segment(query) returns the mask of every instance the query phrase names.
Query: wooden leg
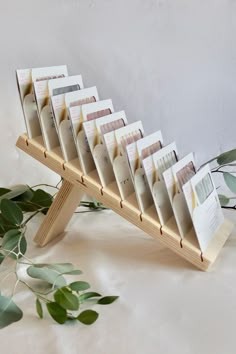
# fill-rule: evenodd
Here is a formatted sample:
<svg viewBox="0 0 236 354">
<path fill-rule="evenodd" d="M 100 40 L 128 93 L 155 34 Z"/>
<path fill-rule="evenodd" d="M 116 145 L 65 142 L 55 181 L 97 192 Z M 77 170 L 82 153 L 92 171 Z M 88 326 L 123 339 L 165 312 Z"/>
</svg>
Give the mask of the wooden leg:
<svg viewBox="0 0 236 354">
<path fill-rule="evenodd" d="M 45 245 L 58 236 L 63 233 L 74 212 L 80 201 L 84 193 L 79 187 L 75 186 L 66 180 L 64 180 L 60 189 L 48 212 L 35 237 L 34 240 L 41 247 Z"/>
</svg>

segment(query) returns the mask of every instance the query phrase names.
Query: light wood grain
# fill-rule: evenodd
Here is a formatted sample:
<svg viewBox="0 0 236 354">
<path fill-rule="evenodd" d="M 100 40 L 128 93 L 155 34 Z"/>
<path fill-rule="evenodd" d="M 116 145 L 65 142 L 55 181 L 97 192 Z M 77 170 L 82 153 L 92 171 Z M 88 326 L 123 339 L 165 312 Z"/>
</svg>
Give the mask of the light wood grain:
<svg viewBox="0 0 236 354">
<path fill-rule="evenodd" d="M 169 220 L 167 224 L 161 228 L 154 206 L 150 207 L 145 213 L 141 213 L 138 207 L 135 195 L 131 195 L 127 200 L 121 200 L 116 183 L 113 183 L 107 187 L 102 188 L 97 171 L 93 171 L 88 175 L 83 175 L 77 159 L 69 162 L 64 162 L 60 149 L 52 151 L 46 151 L 40 138 L 29 140 L 25 134 L 19 137 L 16 145 L 22 150 L 60 175 L 66 180 L 67 186 L 71 185 L 69 193 L 65 186 L 60 194 L 64 196 L 64 202 L 61 204 L 55 200 L 39 232 L 36 236 L 36 241 L 43 245 L 50 240 L 55 237 L 57 232 L 61 233 L 73 212 L 80 197 L 79 189 L 81 194 L 86 193 L 92 196 L 138 227 L 151 236 L 157 239 L 176 253 L 197 267 L 202 270 L 207 270 L 215 261 L 223 246 L 233 229 L 234 225 L 228 220 L 225 221 L 214 237 L 206 252 L 202 254 L 196 240 L 191 234 L 181 241 L 174 218 Z M 69 211 L 64 223 L 59 221 L 69 206 Z M 59 210 L 55 213 L 56 205 L 60 204 Z M 72 197 L 74 193 L 76 194 L 75 198 Z M 76 193 L 72 189 L 75 188 Z"/>
</svg>

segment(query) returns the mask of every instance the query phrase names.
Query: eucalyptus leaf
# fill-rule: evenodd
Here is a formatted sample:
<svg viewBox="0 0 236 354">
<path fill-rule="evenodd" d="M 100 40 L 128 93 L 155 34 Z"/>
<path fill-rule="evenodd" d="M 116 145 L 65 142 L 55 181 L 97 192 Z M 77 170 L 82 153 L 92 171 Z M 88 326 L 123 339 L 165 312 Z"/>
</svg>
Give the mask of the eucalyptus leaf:
<svg viewBox="0 0 236 354">
<path fill-rule="evenodd" d="M 36 302 L 36 309 L 38 314 L 41 319 L 43 318 L 43 310 L 42 305 L 39 299 L 37 297 Z"/>
<path fill-rule="evenodd" d="M 47 303 L 46 306 L 48 310 L 48 311 L 51 316 L 57 323 L 62 324 L 67 320 L 67 313 L 65 309 L 61 307 L 58 303 L 54 302 L 49 302 L 51 303 Z"/>
<path fill-rule="evenodd" d="M 0 188 L 0 197 L 11 191 L 10 189 L 4 188 Z"/>
<path fill-rule="evenodd" d="M 11 324 L 20 320 L 23 316 L 23 314 L 20 308 L 13 302 L 11 298 L 0 295 L 0 329 L 1 329 Z"/>
<path fill-rule="evenodd" d="M 96 311 L 92 310 L 85 310 L 78 315 L 77 320 L 78 320 L 82 323 L 86 325 L 90 325 L 94 323 L 97 319 L 99 315 Z"/>
<path fill-rule="evenodd" d="M 50 284 L 54 284 L 55 287 L 62 287 L 66 285 L 66 282 L 63 276 L 59 274 L 54 270 L 47 267 L 42 267 L 40 268 L 36 266 L 31 266 L 27 268 L 27 273 L 30 277 L 43 280 Z"/>
<path fill-rule="evenodd" d="M 0 203 L 2 199 L 8 199 L 10 200 L 20 195 L 21 195 L 26 192 L 29 188 L 29 187 L 25 185 L 21 185 L 23 186 L 20 186 L 1 196 L 0 197 Z"/>
<path fill-rule="evenodd" d="M 106 296 L 98 300 L 97 304 L 103 305 L 107 305 L 112 303 L 116 300 L 117 300 L 119 296 Z"/>
<path fill-rule="evenodd" d="M 45 207 L 47 208 L 51 206 L 53 199 L 52 195 L 48 193 L 41 189 L 39 189 L 35 191 L 32 200 L 31 198 L 31 202 L 35 204 L 40 206 L 41 207 Z"/>
<path fill-rule="evenodd" d="M 76 281 L 69 284 L 70 289 L 77 292 L 86 290 L 90 288 L 90 284 L 84 281 Z"/>
<path fill-rule="evenodd" d="M 0 233 L 3 237 L 4 235 L 7 231 L 8 231 L 12 229 L 18 229 L 19 227 L 15 225 L 12 224 L 3 217 L 1 213 L 0 216 Z"/>
<path fill-rule="evenodd" d="M 220 165 L 226 164 L 236 161 L 236 149 L 234 149 L 223 153 L 217 157 L 217 163 Z"/>
<path fill-rule="evenodd" d="M 2 263 L 5 258 L 5 257 L 1 252 L 0 254 L 0 265 Z"/>
<path fill-rule="evenodd" d="M 13 252 L 17 254 L 20 252 L 23 254 L 25 254 L 27 247 L 27 243 L 25 238 L 19 230 L 15 229 L 11 230 L 10 230 L 6 233 L 5 234 L 2 241 L 2 246 L 4 249 L 4 250 Z M 17 258 L 16 257 L 13 253 L 9 253 L 9 257 L 13 258 Z"/>
<path fill-rule="evenodd" d="M 39 263 L 34 265 L 34 266 L 39 268 L 46 267 L 52 269 L 53 269 L 59 273 L 66 273 L 74 270 L 74 265 L 71 263 Z"/>
<path fill-rule="evenodd" d="M 26 191 L 20 195 L 13 198 L 14 201 L 29 202 L 31 201 L 34 195 L 35 191 L 33 191 L 30 187 L 26 186 L 27 187 L 29 188 Z"/>
<path fill-rule="evenodd" d="M 233 175 L 227 172 L 223 173 L 223 176 L 226 184 L 230 190 L 234 193 L 236 193 L 236 177 Z"/>
<path fill-rule="evenodd" d="M 219 198 L 221 206 L 225 206 L 228 205 L 228 204 L 230 200 L 227 196 L 220 194 L 219 193 Z"/>
<path fill-rule="evenodd" d="M 91 299 L 97 297 L 101 297 L 101 294 L 94 292 L 86 292 L 84 293 L 79 296 L 79 300 L 81 303 L 87 300 L 87 299 Z"/>
<path fill-rule="evenodd" d="M 39 209 L 39 207 L 34 204 L 30 203 L 32 202 L 20 201 L 16 201 L 16 203 L 20 208 L 23 212 L 33 212 Z"/>
<path fill-rule="evenodd" d="M 79 308 L 79 303 L 78 298 L 76 295 L 72 294 L 71 290 L 65 287 L 63 287 L 59 289 L 54 293 L 54 298 L 56 302 L 57 303 L 62 307 L 67 310 L 77 311 Z"/>
<path fill-rule="evenodd" d="M 8 220 L 11 223 L 15 225 L 19 225 L 22 223 L 23 219 L 23 215 L 22 210 L 18 207 L 16 203 L 11 200 L 5 199 L 4 198 L 1 202 L 0 207 L 1 212 L 4 218 Z"/>
</svg>

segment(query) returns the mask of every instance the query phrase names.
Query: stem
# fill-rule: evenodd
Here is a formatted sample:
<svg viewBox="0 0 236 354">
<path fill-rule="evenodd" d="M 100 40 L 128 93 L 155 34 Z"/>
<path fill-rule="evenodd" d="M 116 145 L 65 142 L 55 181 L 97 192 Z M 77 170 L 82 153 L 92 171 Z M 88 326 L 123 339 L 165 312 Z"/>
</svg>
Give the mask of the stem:
<svg viewBox="0 0 236 354">
<path fill-rule="evenodd" d="M 20 252 L 20 256 L 21 254 L 22 258 L 26 259 L 29 263 L 25 262 L 20 262 L 22 261 L 18 262 L 18 263 L 30 265 L 34 265 L 34 264 L 30 259 Z"/>
<path fill-rule="evenodd" d="M 232 173 L 230 174 L 236 173 L 236 171 L 222 171 L 218 169 L 210 171 L 213 173 Z"/>
<path fill-rule="evenodd" d="M 35 216 L 43 210 L 46 208 L 41 208 L 39 209 L 28 217 L 21 226 L 24 227 L 25 227 L 28 222 Z"/>
<path fill-rule="evenodd" d="M 221 208 L 226 209 L 236 210 L 236 205 L 232 206 L 221 206 Z"/>
<path fill-rule="evenodd" d="M 57 182 L 56 188 L 58 188 L 58 187 L 60 184 L 60 182 L 61 184 L 63 180 L 62 177 L 58 183 Z"/>
<path fill-rule="evenodd" d="M 73 213 L 75 214 L 82 213 L 97 212 L 105 209 L 93 209 L 93 210 L 79 211 Z"/>
<path fill-rule="evenodd" d="M 200 166 L 199 170 L 206 165 L 212 162 L 217 159 L 218 155 L 217 157 L 215 157 L 206 162 L 202 165 Z"/>
<path fill-rule="evenodd" d="M 25 285 L 28 289 L 38 297 L 42 299 L 42 300 L 46 302 L 50 302 L 50 300 L 49 300 L 45 297 L 40 294 L 40 293 L 36 291 L 24 281 L 20 279 L 19 278 L 19 282 L 20 282 Z"/>
<path fill-rule="evenodd" d="M 19 279 L 18 277 L 17 279 L 12 292 L 12 298 L 14 296 L 15 292 L 15 291 L 20 280 Z"/>
<path fill-rule="evenodd" d="M 31 187 L 32 189 L 35 188 L 42 186 L 53 188 L 58 190 L 59 188 L 57 186 L 58 184 L 55 186 L 48 184 L 47 184 L 41 183 L 43 184 L 38 184 Z"/>
</svg>

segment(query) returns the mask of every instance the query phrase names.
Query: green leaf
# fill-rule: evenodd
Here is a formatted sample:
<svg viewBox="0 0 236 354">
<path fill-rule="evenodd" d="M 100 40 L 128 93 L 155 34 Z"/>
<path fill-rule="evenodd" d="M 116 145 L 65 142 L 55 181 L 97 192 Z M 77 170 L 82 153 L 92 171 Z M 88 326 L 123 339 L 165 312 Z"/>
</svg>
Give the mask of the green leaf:
<svg viewBox="0 0 236 354">
<path fill-rule="evenodd" d="M 52 269 L 53 269 L 58 272 L 62 274 L 64 273 L 67 274 L 70 272 L 74 271 L 74 265 L 71 263 L 39 263 L 34 265 L 34 266 L 39 268 L 46 267 Z M 78 273 L 75 274 L 81 274 L 82 272 L 78 270 Z"/>
<path fill-rule="evenodd" d="M 46 306 L 48 310 L 48 311 L 51 316 L 57 323 L 61 324 L 65 323 L 65 322 L 67 318 L 67 313 L 65 309 L 60 306 L 60 305 L 55 302 L 49 302 L 51 303 L 47 303 Z"/>
<path fill-rule="evenodd" d="M 19 187 L 15 188 L 9 192 L 1 196 L 0 197 L 0 203 L 2 199 L 8 199 L 10 200 L 16 197 L 21 195 L 26 192 L 29 188 L 28 186 L 23 185 L 21 186 L 17 186 Z"/>
<path fill-rule="evenodd" d="M 3 188 L 2 188 L 0 188 L 0 196 L 4 195 L 12 190 L 9 189 Z"/>
<path fill-rule="evenodd" d="M 43 190 L 41 189 L 39 189 L 35 191 L 34 194 L 33 199 L 32 197 L 31 202 L 38 205 L 42 207 L 46 207 L 47 208 L 51 206 L 53 199 L 52 195 L 51 195 Z"/>
<path fill-rule="evenodd" d="M 234 193 L 236 193 L 236 177 L 233 175 L 227 172 L 223 173 L 223 176 L 226 184 L 230 190 Z"/>
<path fill-rule="evenodd" d="M 39 207 L 35 205 L 30 202 L 22 201 L 16 201 L 16 203 L 20 208 L 23 212 L 33 212 L 39 209 Z"/>
<path fill-rule="evenodd" d="M 65 287 L 59 289 L 55 292 L 54 297 L 55 301 L 62 307 L 67 310 L 71 310 L 75 311 L 78 310 L 79 306 L 79 302 L 77 296 L 73 294 L 72 294 L 71 290 Z"/>
<path fill-rule="evenodd" d="M 229 203 L 230 199 L 226 196 L 221 194 L 217 195 L 219 196 L 219 198 L 221 206 L 225 206 Z"/>
<path fill-rule="evenodd" d="M 0 254 L 0 265 L 2 263 L 5 258 L 5 257 L 1 252 Z"/>
<path fill-rule="evenodd" d="M 231 163 L 231 162 L 236 161 L 236 149 L 234 149 L 223 153 L 217 157 L 217 163 L 220 165 Z"/>
<path fill-rule="evenodd" d="M 69 283 L 69 287 L 72 288 L 70 289 L 77 292 L 86 290 L 90 288 L 90 284 L 84 281 L 78 281 L 74 282 L 73 281 L 70 285 Z"/>
<path fill-rule="evenodd" d="M 88 299 L 90 299 L 96 297 L 100 297 L 101 295 L 101 294 L 94 292 L 87 292 L 85 293 L 84 293 L 79 296 L 79 300 L 81 303 L 87 300 Z"/>
<path fill-rule="evenodd" d="M 103 305 L 107 305 L 112 303 L 120 297 L 118 296 L 106 296 L 98 300 L 97 304 Z"/>
<path fill-rule="evenodd" d="M 18 228 L 18 226 L 14 225 L 13 225 L 7 220 L 3 217 L 1 213 L 0 214 L 0 226 L 1 230 L 7 232 L 5 231 L 9 231 L 9 229 L 14 228 Z"/>
<path fill-rule="evenodd" d="M 66 282 L 63 276 L 59 274 L 54 270 L 46 267 L 42 267 L 40 268 L 36 266 L 31 266 L 27 268 L 27 273 L 30 277 L 38 279 L 40 279 L 49 283 L 50 284 L 54 284 L 55 287 L 62 287 L 66 285 Z"/>
<path fill-rule="evenodd" d="M 92 310 L 85 310 L 78 315 L 77 320 L 78 320 L 82 323 L 86 325 L 90 325 L 94 323 L 97 319 L 99 315 L 96 311 Z"/>
<path fill-rule="evenodd" d="M 2 247 L 7 251 L 11 251 L 17 254 L 20 252 L 23 254 L 25 254 L 27 247 L 27 243 L 25 238 L 19 230 L 15 229 L 11 230 L 10 230 L 6 233 L 5 234 L 2 241 Z M 15 259 L 16 257 L 14 254 L 10 253 L 9 256 L 10 257 Z"/>
<path fill-rule="evenodd" d="M 23 316 L 23 314 L 21 310 L 12 300 L 13 299 L 0 295 L 0 329 L 1 329 L 11 324 L 20 320 Z"/>
<path fill-rule="evenodd" d="M 31 187 L 25 186 L 29 188 L 23 193 L 13 198 L 13 200 L 19 202 L 17 201 L 24 202 L 30 202 L 33 197 L 35 192 L 30 188 Z"/>
<path fill-rule="evenodd" d="M 38 314 L 41 319 L 43 318 L 43 310 L 42 305 L 39 299 L 37 297 L 36 302 L 36 309 Z"/>
<path fill-rule="evenodd" d="M 4 218 L 6 219 L 14 225 L 19 225 L 22 223 L 23 219 L 23 214 L 21 210 L 17 205 L 16 203 L 12 201 L 7 199 L 3 199 L 1 202 L 0 207 L 1 212 Z"/>
</svg>

